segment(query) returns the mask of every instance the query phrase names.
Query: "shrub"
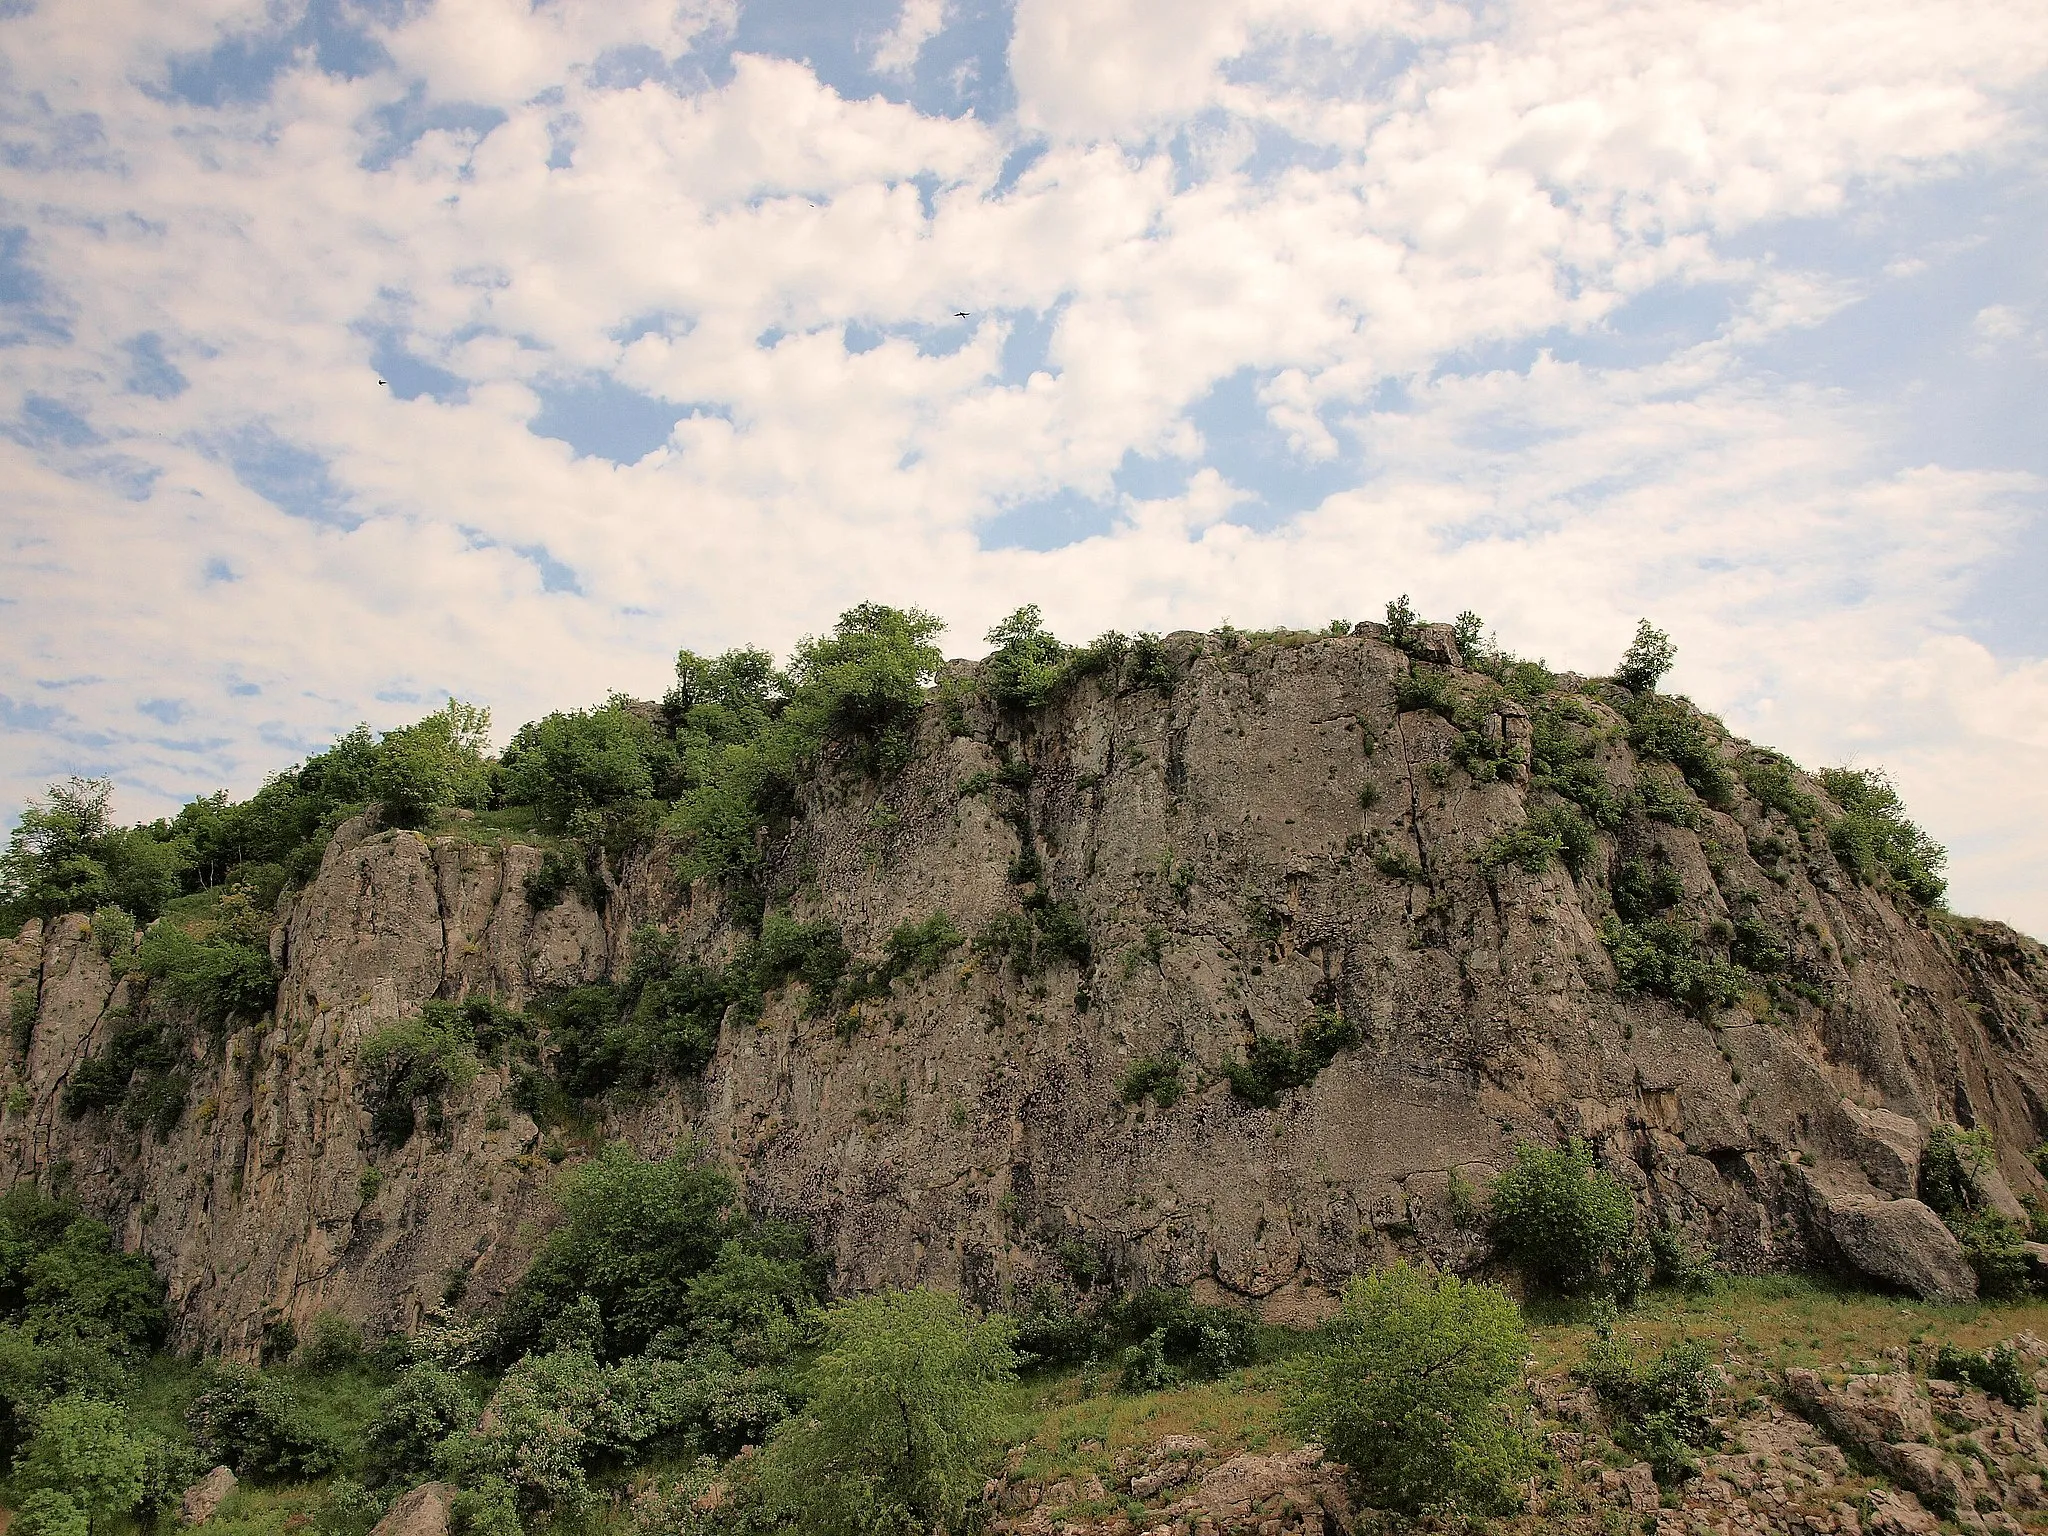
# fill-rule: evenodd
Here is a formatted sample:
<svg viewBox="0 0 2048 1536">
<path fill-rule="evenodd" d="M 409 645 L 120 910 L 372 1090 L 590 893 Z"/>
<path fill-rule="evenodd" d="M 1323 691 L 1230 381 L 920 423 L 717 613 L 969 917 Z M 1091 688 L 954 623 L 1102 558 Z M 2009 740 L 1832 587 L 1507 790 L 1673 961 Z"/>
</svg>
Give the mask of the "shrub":
<svg viewBox="0 0 2048 1536">
<path fill-rule="evenodd" d="M 1292 1428 L 1325 1444 L 1331 1456 L 1347 1465 L 1362 1502 L 1412 1516 L 1435 1512 L 1486 1515 L 1512 1508 L 1514 1486 L 1533 1461 L 1515 1421 L 1511 1402 L 1528 1353 L 1528 1338 L 1514 1302 L 1498 1288 L 1446 1275 L 1425 1274 L 1403 1263 L 1354 1280 L 1347 1286 L 1339 1312 L 1311 1347 L 1288 1365 L 1285 1415 Z"/>
<path fill-rule="evenodd" d="M 444 708 L 405 728 L 383 735 L 369 774 L 368 790 L 381 803 L 383 819 L 389 826 L 423 827 L 438 807 L 488 808 L 493 776 L 484 754 L 489 750 L 490 711 L 450 698 Z"/>
<path fill-rule="evenodd" d="M 1975 1210 L 1947 1219 L 1977 1275 L 1980 1294 L 1990 1298 L 2009 1299 L 2025 1296 L 2034 1290 L 2033 1269 L 2027 1251 L 2027 1230 L 2020 1222 L 1990 1210 Z"/>
<path fill-rule="evenodd" d="M 622 1354 L 641 1352 L 664 1327 L 687 1322 L 691 1315 L 689 1283 L 716 1258 L 725 1239 L 738 1233 L 742 1218 L 735 1209 L 736 1191 L 729 1176 L 695 1147 L 685 1147 L 659 1162 L 642 1162 L 628 1147 L 612 1143 L 564 1180 L 558 1196 L 564 1215 L 506 1301 L 500 1327 L 507 1348 L 518 1349 L 538 1339 L 546 1322 L 585 1294 L 597 1300 L 610 1349 Z"/>
<path fill-rule="evenodd" d="M 1637 1239 L 1634 1200 L 1625 1184 L 1595 1166 L 1590 1148 L 1582 1141 L 1570 1140 L 1555 1149 L 1520 1143 L 1509 1168 L 1496 1179 L 1489 1196 L 1495 1240 L 1537 1281 L 1570 1295 L 1592 1291 L 1631 1294 L 1640 1282 L 1643 1262 Z"/>
<path fill-rule="evenodd" d="M 149 1456 L 148 1442 L 131 1431 L 125 1411 L 117 1404 L 77 1395 L 66 1395 L 53 1402 L 39 1415 L 35 1433 L 17 1461 L 16 1477 L 25 1488 L 68 1497 L 89 1527 L 110 1517 L 125 1515 L 135 1509 L 143 1495 Z M 64 1517 L 53 1508 L 50 1517 L 54 1523 Z"/>
<path fill-rule="evenodd" d="M 822 1350 L 804 1375 L 805 1410 L 781 1424 L 758 1460 L 757 1484 L 768 1507 L 815 1536 L 871 1536 L 912 1529 L 957 1528 L 1001 1441 L 1000 1393 L 1014 1375 L 1013 1325 L 1003 1316 L 976 1321 L 956 1297 L 915 1290 L 879 1293 L 839 1303 L 824 1317 Z"/>
<path fill-rule="evenodd" d="M 1881 770 L 1823 769 L 1819 775 L 1823 787 L 1845 813 L 1828 827 L 1829 846 L 1845 869 L 1860 882 L 1871 885 L 1888 878 L 1916 902 L 1931 907 L 1942 905 L 1947 884 L 1942 873 L 1948 852 L 1907 817 L 1895 787 Z"/>
<path fill-rule="evenodd" d="M 68 1494 L 45 1489 L 38 1489 L 28 1493 L 18 1501 L 15 1519 L 9 1529 L 22 1531 L 24 1536 L 89 1536 L 92 1528 L 89 1514 Z"/>
<path fill-rule="evenodd" d="M 345 1369 L 360 1363 L 363 1352 L 363 1341 L 360 1327 L 349 1319 L 331 1311 L 324 1311 L 315 1315 L 300 1346 L 297 1361 L 304 1368 L 319 1375 Z"/>
<path fill-rule="evenodd" d="M 1212 1379 L 1255 1362 L 1259 1353 L 1256 1317 L 1237 1307 L 1196 1304 L 1184 1290 L 1157 1287 L 1139 1290 L 1103 1309 L 1102 1326 L 1108 1336 L 1139 1340 L 1123 1353 L 1125 1387 L 1130 1390 L 1153 1390 L 1185 1378 Z"/>
<path fill-rule="evenodd" d="M 1982 1354 L 1961 1350 L 1945 1343 L 1940 1346 L 1930 1371 L 1931 1375 L 1973 1386 L 2017 1409 L 2024 1410 L 2035 1404 L 2038 1394 L 2026 1361 L 2011 1343 L 2001 1343 Z"/>
<path fill-rule="evenodd" d="M 651 722 L 616 698 L 599 709 L 559 712 L 519 728 L 504 754 L 502 796 L 508 804 L 533 805 L 549 830 L 567 831 L 581 814 L 612 815 L 676 793 L 682 788 L 682 764 L 672 739 Z"/>
<path fill-rule="evenodd" d="M 167 1327 L 163 1285 L 146 1256 L 121 1252 L 107 1227 L 82 1215 L 73 1204 L 43 1195 L 33 1184 L 21 1181 L 0 1195 L 0 1318 L 25 1324 L 45 1344 L 79 1343 L 127 1359 L 138 1359 L 161 1342 Z"/>
<path fill-rule="evenodd" d="M 1918 1181 L 1918 1197 L 1946 1219 L 1957 1217 L 1975 1208 L 1981 1200 L 1980 1180 L 1992 1167 L 1994 1148 L 1990 1132 L 1982 1128 L 1966 1131 L 1945 1122 L 1933 1127 L 1921 1156 Z"/>
<path fill-rule="evenodd" d="M 435 1468 L 438 1448 L 449 1436 L 467 1428 L 474 1420 L 477 1408 L 459 1377 L 435 1364 L 421 1362 L 411 1365 L 380 1395 L 373 1415 L 363 1434 L 367 1460 L 383 1482 L 402 1482 Z"/>
<path fill-rule="evenodd" d="M 978 671 L 993 700 L 1005 707 L 1027 710 L 1043 706 L 1065 679 L 1067 648 L 1043 627 L 1041 610 L 1035 605 L 1025 605 L 988 631 L 984 639 L 995 648 L 982 662 Z"/>
<path fill-rule="evenodd" d="M 224 921 L 203 938 L 196 938 L 172 919 L 155 923 L 144 937 L 133 962 L 134 968 L 152 980 L 153 989 L 193 1021 L 220 1029 L 238 1019 L 252 1020 L 273 1006 L 278 978 L 267 949 L 267 921 L 246 902 L 223 898 Z"/>
<path fill-rule="evenodd" d="M 342 1461 L 343 1449 L 331 1433 L 309 1419 L 282 1378 L 232 1364 L 215 1367 L 212 1383 L 193 1400 L 184 1416 L 194 1441 L 203 1454 L 247 1477 L 299 1480 L 317 1478 L 334 1470 Z"/>
<path fill-rule="evenodd" d="M 118 828 L 109 817 L 111 786 L 108 780 L 73 778 L 50 786 L 42 800 L 29 802 L 9 835 L 6 853 L 0 855 L 0 922 L 10 934 L 29 918 L 115 906 L 146 921 L 153 918 L 179 893 L 180 879 L 191 860 L 191 849 L 160 822 L 154 827 Z"/>
<path fill-rule="evenodd" d="M 502 1478 L 484 1477 L 475 1487 L 460 1489 L 451 1501 L 449 1527 L 454 1536 L 524 1536 L 515 1491 Z"/>
<path fill-rule="evenodd" d="M 1560 859 L 1575 878 L 1582 873 L 1598 847 L 1595 834 L 1583 817 L 1568 803 L 1539 807 L 1519 826 L 1497 835 L 1483 846 L 1478 859 L 1489 870 L 1511 863 L 1528 873 L 1540 873 L 1552 859 Z"/>
<path fill-rule="evenodd" d="M 1712 1418 L 1719 1380 L 1708 1345 L 1699 1339 L 1680 1339 L 1646 1363 L 1638 1362 L 1631 1342 L 1616 1335 L 1611 1309 L 1596 1320 L 1596 1338 L 1575 1373 L 1592 1388 L 1608 1409 L 1622 1420 L 1622 1441 L 1650 1461 L 1660 1482 L 1675 1483 L 1697 1471 L 1692 1452 L 1717 1443 Z"/>
<path fill-rule="evenodd" d="M 1673 763 L 1699 798 L 1718 809 L 1728 809 L 1733 803 L 1734 779 L 1720 755 L 1718 745 L 1695 711 L 1683 701 L 1642 693 L 1629 705 L 1630 742 L 1643 757 Z"/>
<path fill-rule="evenodd" d="M 1183 1064 L 1177 1056 L 1161 1054 L 1143 1057 L 1134 1062 L 1125 1075 L 1120 1088 L 1120 1095 L 1124 1103 L 1138 1103 L 1149 1097 L 1162 1109 L 1171 1108 L 1184 1095 Z"/>
<path fill-rule="evenodd" d="M 1355 1047 L 1361 1038 L 1357 1027 L 1335 1010 L 1318 1010 L 1303 1028 L 1297 1041 L 1290 1042 L 1263 1035 L 1256 1036 L 1248 1047 L 1245 1061 L 1229 1063 L 1224 1070 L 1236 1096 L 1262 1108 L 1275 1108 L 1281 1093 L 1308 1085 L 1341 1051 Z"/>
<path fill-rule="evenodd" d="M 371 1112 L 373 1134 L 384 1147 L 405 1146 L 415 1130 L 420 1106 L 424 1103 L 428 1126 L 438 1135 L 445 1127 L 445 1099 L 469 1086 L 479 1068 L 473 1038 L 463 1017 L 456 1010 L 443 1006 L 373 1032 L 361 1041 L 356 1054 Z"/>
<path fill-rule="evenodd" d="M 1652 692 L 1676 660 L 1676 648 L 1668 634 L 1653 627 L 1647 619 L 1640 619 L 1633 640 L 1614 674 L 1614 681 L 1635 692 Z"/>
<path fill-rule="evenodd" d="M 1601 937 L 1615 965 L 1618 984 L 1624 992 L 1645 993 L 1680 1003 L 1704 1017 L 1716 1008 L 1734 1006 L 1746 995 L 1749 983 L 1738 968 L 1699 952 L 1694 931 L 1684 923 L 1664 917 L 1633 923 L 1612 915 L 1602 923 Z"/>
</svg>

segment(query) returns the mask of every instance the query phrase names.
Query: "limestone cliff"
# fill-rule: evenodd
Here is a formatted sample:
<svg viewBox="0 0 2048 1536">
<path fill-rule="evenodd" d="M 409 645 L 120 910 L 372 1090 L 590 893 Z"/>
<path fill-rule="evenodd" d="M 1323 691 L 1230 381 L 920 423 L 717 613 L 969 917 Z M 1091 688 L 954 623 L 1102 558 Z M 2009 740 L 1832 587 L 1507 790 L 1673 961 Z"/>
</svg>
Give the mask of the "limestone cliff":
<svg viewBox="0 0 2048 1536">
<path fill-rule="evenodd" d="M 63 1086 L 119 1018 L 126 990 L 75 916 L 0 943 L 0 986 L 32 981 L 40 1013 L 0 1130 L 0 1170 L 65 1184 L 168 1275 L 179 1343 L 251 1351 L 267 1323 L 336 1308 L 378 1325 L 409 1326 L 446 1296 L 485 1309 L 520 1272 L 546 1224 L 556 1163 L 611 1135 L 655 1153 L 695 1135 L 744 1172 L 750 1199 L 808 1224 L 845 1289 L 916 1281 L 996 1298 L 1067 1264 L 1245 1298 L 1276 1318 L 1313 1314 L 1345 1276 L 1398 1248 L 1465 1265 L 1484 1257 L 1463 1201 L 1523 1138 L 1589 1137 L 1657 1219 L 1685 1223 L 1740 1268 L 1791 1264 L 1920 1240 L 1893 1232 L 1927 1125 L 1987 1126 L 2001 1150 L 1997 1200 L 2042 1187 L 2026 1155 L 2048 1127 L 2048 973 L 2040 946 L 1996 925 L 1929 916 L 1863 885 L 1737 781 L 1727 809 L 1627 822 L 1574 875 L 1553 859 L 1538 874 L 1478 856 L 1527 817 L 1530 716 L 1502 698 L 1477 728 L 1504 770 L 1480 783 L 1445 715 L 1397 705 L 1418 659 L 1368 634 L 1249 646 L 1188 634 L 1167 641 L 1178 675 L 1170 691 L 1089 682 L 1023 719 L 976 700 L 927 706 L 912 763 L 892 779 L 819 776 L 770 863 L 801 916 L 831 916 L 856 954 L 874 954 L 897 925 L 941 911 L 969 935 L 1019 904 L 1011 873 L 1029 834 L 1047 893 L 1085 916 L 1093 958 L 1022 978 L 969 948 L 852 1013 L 811 1017 L 801 986 L 775 994 L 758 1023 L 727 1022 L 704 1078 L 609 1107 L 578 1136 L 547 1134 L 505 1101 L 506 1077 L 488 1072 L 449 1107 L 445 1133 L 377 1152 L 356 1081 L 356 1043 L 430 998 L 493 994 L 516 1008 L 545 988 L 616 973 L 636 925 L 658 921 L 707 954 L 731 945 L 727 909 L 711 889 L 675 890 L 659 846 L 625 861 L 599 913 L 575 898 L 536 913 L 523 893 L 539 851 L 460 827 L 433 837 L 353 822 L 332 840 L 316 879 L 280 903 L 271 944 L 283 976 L 273 1019 L 194 1052 L 188 1110 L 163 1140 L 102 1113 L 66 1117 Z M 1621 989 L 1600 927 L 1624 856 L 1676 873 L 1676 910 L 1709 935 L 1740 917 L 1777 935 L 1784 979 L 1711 1016 Z M 1236 1095 L 1222 1073 L 1259 1035 L 1292 1040 L 1319 1010 L 1356 1026 L 1359 1042 L 1267 1109 Z M 1619 789 L 1672 770 L 1638 763 L 1613 708 L 1581 699 L 1598 770 Z M 1133 1063 L 1183 1059 L 1189 1092 L 1168 1108 L 1122 1099 Z M 1893 1279 L 1925 1290 L 1928 1256 L 1908 1251 Z M 1446 639 L 1433 670 L 1469 686 Z"/>
</svg>

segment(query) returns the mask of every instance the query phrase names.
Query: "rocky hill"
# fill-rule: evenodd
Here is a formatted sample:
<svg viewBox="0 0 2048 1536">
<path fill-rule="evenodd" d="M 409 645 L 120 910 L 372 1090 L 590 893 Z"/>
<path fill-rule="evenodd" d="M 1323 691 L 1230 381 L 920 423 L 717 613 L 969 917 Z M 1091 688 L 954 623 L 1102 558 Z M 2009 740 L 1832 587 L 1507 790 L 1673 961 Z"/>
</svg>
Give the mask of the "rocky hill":
<svg viewBox="0 0 2048 1536">
<path fill-rule="evenodd" d="M 581 984 L 622 979 L 658 929 L 709 975 L 744 952 L 760 914 L 712 879 L 678 880 L 672 831 L 593 858 L 594 874 L 549 890 L 550 848 L 466 812 L 400 831 L 365 813 L 342 825 L 269 922 L 275 1008 L 216 1037 L 195 1032 L 160 1074 L 183 1098 L 151 1119 L 66 1094 L 133 1019 L 146 980 L 82 913 L 34 921 L 0 946 L 0 985 L 24 993 L 0 1134 L 0 1172 L 65 1186 L 168 1277 L 178 1344 L 253 1353 L 276 1325 L 328 1310 L 404 1328 L 444 1305 L 485 1310 L 522 1271 L 548 1218 L 556 1170 L 611 1137 L 655 1153 L 696 1137 L 743 1172 L 750 1201 L 805 1224 L 845 1290 L 912 1281 L 996 1300 L 1034 1286 L 1168 1281 L 1287 1320 L 1315 1316 L 1345 1277 L 1398 1250 L 1467 1268 L 1487 1259 L 1474 1198 L 1519 1141 L 1581 1137 L 1634 1186 L 1650 1224 L 1687 1230 L 1736 1270 L 1833 1263 L 1927 1296 L 1971 1291 L 1977 1280 L 1952 1232 L 1917 1197 L 1920 1152 L 1934 1127 L 1983 1128 L 1997 1148 L 1989 1198 L 2015 1218 L 2044 1182 L 2027 1156 L 2048 1129 L 2048 957 L 2031 939 L 1927 905 L 1905 866 L 1861 856 L 1854 797 L 1738 740 L 1675 699 L 1466 660 L 1448 628 L 1338 635 L 1179 634 L 1018 708 L 954 663 L 927 694 L 900 762 L 816 767 L 776 826 L 755 832 L 770 913 L 843 945 L 844 966 L 771 975 L 760 1007 L 726 1006 L 701 1073 L 661 1073 L 592 1100 L 536 1099 L 513 1052 L 437 1089 L 414 1134 L 384 1134 L 363 1044 L 431 1002 L 491 998 L 515 1014 Z"/>
</svg>

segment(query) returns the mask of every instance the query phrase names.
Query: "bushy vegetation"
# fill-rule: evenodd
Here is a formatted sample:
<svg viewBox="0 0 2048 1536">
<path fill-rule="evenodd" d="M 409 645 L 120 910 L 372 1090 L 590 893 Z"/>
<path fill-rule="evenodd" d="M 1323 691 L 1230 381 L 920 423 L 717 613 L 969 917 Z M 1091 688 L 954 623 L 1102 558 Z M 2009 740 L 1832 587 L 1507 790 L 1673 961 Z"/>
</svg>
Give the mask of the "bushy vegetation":
<svg viewBox="0 0 2048 1536">
<path fill-rule="evenodd" d="M 1245 1060 L 1226 1064 L 1225 1073 L 1236 1096 L 1260 1108 L 1274 1108 L 1283 1092 L 1306 1086 L 1343 1051 L 1355 1047 L 1361 1038 L 1357 1027 L 1336 1010 L 1317 1010 L 1293 1042 L 1266 1035 L 1256 1035 L 1246 1050 Z"/>
<path fill-rule="evenodd" d="M 1890 780 L 1879 770 L 1824 769 L 1819 776 L 1823 787 L 1845 813 L 1828 828 L 1828 844 L 1844 868 L 1856 879 L 1867 884 L 1889 883 L 1923 906 L 1938 906 L 1944 901 L 1946 850 L 1905 815 L 1903 804 Z"/>
<path fill-rule="evenodd" d="M 1589 1145 L 1570 1139 L 1557 1148 L 1520 1143 L 1508 1168 L 1496 1179 L 1490 1192 L 1490 1223 L 1499 1246 L 1537 1282 L 1567 1294 L 1633 1295 L 1641 1283 L 1647 1257 L 1638 1230 L 1634 1199 L 1626 1185 L 1596 1165 Z"/>
<path fill-rule="evenodd" d="M 1506 1512 L 1515 1505 L 1515 1489 L 1534 1457 L 1515 1417 L 1513 1397 L 1530 1347 L 1514 1301 L 1495 1286 L 1429 1273 L 1401 1263 L 1350 1282 L 1338 1313 L 1313 1348 L 1293 1362 L 1288 1419 L 1294 1427 L 1324 1444 L 1347 1467 L 1363 1502 L 1412 1516 L 1431 1514 L 1481 1516 Z"/>
<path fill-rule="evenodd" d="M 1713 1421 L 1720 1385 L 1711 1350 L 1699 1339 L 1679 1339 L 1648 1360 L 1639 1359 L 1634 1343 L 1618 1331 L 1611 1307 L 1595 1319 L 1596 1336 L 1577 1372 L 1619 1422 L 1619 1439 L 1649 1462 L 1661 1482 L 1674 1483 L 1696 1472 L 1695 1452 L 1718 1443 Z"/>
<path fill-rule="evenodd" d="M 2009 1299 L 2035 1290 L 2034 1272 L 2026 1250 L 2027 1230 L 2020 1222 L 1993 1209 L 1985 1197 L 1983 1181 L 1994 1165 L 1995 1147 L 1990 1133 L 1982 1128 L 1967 1131 L 1947 1123 L 1934 1126 L 1921 1157 L 1918 1190 L 1921 1199 L 1938 1213 L 1958 1238 L 1977 1276 L 1981 1295 Z"/>
<path fill-rule="evenodd" d="M 1975 1387 L 2017 1409 L 2024 1410 L 2034 1405 L 2039 1395 L 2030 1365 L 2011 1343 L 2000 1344 L 1984 1352 L 1963 1350 L 1942 1342 L 1928 1374 Z"/>
<path fill-rule="evenodd" d="M 1013 1326 L 1006 1318 L 975 1319 L 955 1297 L 926 1291 L 881 1292 L 842 1303 L 825 1315 L 820 1351 L 800 1379 L 804 1408 L 780 1425 L 755 1464 L 754 1485 L 758 1499 L 786 1527 L 829 1536 L 886 1536 L 910 1530 L 957 1529 L 1000 1447 L 999 1392 L 1014 1374 Z"/>
</svg>

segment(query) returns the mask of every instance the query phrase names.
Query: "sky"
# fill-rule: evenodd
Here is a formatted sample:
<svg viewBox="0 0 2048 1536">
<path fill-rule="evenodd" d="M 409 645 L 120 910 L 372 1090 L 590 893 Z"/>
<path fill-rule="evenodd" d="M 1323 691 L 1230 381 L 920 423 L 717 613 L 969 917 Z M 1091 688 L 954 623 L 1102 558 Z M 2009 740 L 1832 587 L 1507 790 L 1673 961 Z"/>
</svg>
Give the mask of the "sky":
<svg viewBox="0 0 2048 1536">
<path fill-rule="evenodd" d="M 15 807 L 62 774 L 111 776 L 122 815 L 153 816 L 222 785 L 240 795 L 359 720 L 391 729 L 456 696 L 491 706 L 499 738 L 542 712 L 666 688 L 677 648 L 786 647 L 864 598 L 932 609 L 963 656 L 999 616 L 1035 601 L 1060 635 L 1366 619 L 1404 592 L 1427 617 L 1477 610 L 1509 649 L 1590 674 L 1610 669 L 1645 615 L 1680 645 L 1670 686 L 1804 764 L 1883 767 L 1952 857 L 1952 904 L 2048 936 L 2048 6 L 2029 0 L 607 0 L 0 0 L 0 802 Z"/>
</svg>

